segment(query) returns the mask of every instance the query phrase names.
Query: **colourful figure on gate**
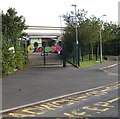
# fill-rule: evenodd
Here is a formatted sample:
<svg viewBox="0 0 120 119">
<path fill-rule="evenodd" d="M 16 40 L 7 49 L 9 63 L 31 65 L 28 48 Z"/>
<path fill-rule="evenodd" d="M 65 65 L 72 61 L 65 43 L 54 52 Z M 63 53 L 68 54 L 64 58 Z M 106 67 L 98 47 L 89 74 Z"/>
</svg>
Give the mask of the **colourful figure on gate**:
<svg viewBox="0 0 120 119">
<path fill-rule="evenodd" d="M 33 52 L 37 52 L 37 51 L 39 52 L 43 52 L 45 49 L 45 52 L 53 52 L 58 51 L 59 53 L 62 49 L 62 47 L 58 46 L 44 47 L 46 48 L 42 47 L 35 47 L 31 45 L 29 45 L 27 49 L 28 51 L 28 52 L 32 53 Z"/>
</svg>

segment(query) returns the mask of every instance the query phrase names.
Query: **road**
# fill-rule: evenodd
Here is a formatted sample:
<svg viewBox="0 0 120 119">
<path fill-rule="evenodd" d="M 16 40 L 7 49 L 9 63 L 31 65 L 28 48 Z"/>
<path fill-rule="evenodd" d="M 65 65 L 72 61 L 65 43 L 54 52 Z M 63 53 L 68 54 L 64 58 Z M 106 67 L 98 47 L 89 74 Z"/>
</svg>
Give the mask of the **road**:
<svg viewBox="0 0 120 119">
<path fill-rule="evenodd" d="M 115 67 L 105 70 L 100 70 L 101 67 L 107 66 L 117 63 L 115 62 L 106 62 L 108 63 L 104 63 L 84 68 L 77 69 L 71 66 L 65 67 L 67 68 L 59 67 L 40 67 L 36 66 L 28 68 L 18 72 L 15 74 L 4 78 L 3 83 L 2 81 L 3 86 L 2 90 L 3 94 L 2 100 L 3 98 L 3 110 L 10 109 L 16 107 L 22 106 L 36 102 L 38 102 L 57 97 L 77 92 L 86 91 L 84 90 L 93 89 L 102 86 L 110 84 L 118 81 L 118 69 L 116 65 Z M 74 99 L 78 99 L 77 97 L 73 99 L 73 101 L 71 96 L 71 101 L 67 99 L 66 100 L 66 105 L 65 103 L 61 105 L 56 104 L 52 105 L 50 101 L 49 105 L 44 102 L 44 104 L 39 103 L 39 105 L 35 106 L 34 104 L 32 107 L 28 107 L 24 110 L 22 107 L 21 110 L 13 110 L 13 111 L 6 114 L 2 114 L 5 116 L 18 117 L 29 117 L 27 116 L 34 117 L 56 117 L 83 116 L 113 116 L 117 116 L 117 104 L 118 99 L 117 92 L 117 87 L 111 89 L 106 91 L 106 93 L 103 93 L 105 95 L 100 94 L 99 96 L 90 95 L 90 94 L 80 100 L 74 100 Z M 109 103 L 110 100 L 115 100 L 114 102 L 109 105 L 115 106 L 113 107 L 107 107 L 110 109 L 105 111 L 100 111 L 101 107 L 100 109 L 95 108 L 94 109 L 92 104 L 95 104 L 100 101 L 106 104 L 105 102 Z M 92 113 L 96 110 L 95 109 L 98 110 L 94 113 Z M 81 94 L 78 96 L 81 97 Z M 60 103 L 63 103 L 64 99 L 63 101 Z M 77 114 L 80 113 L 82 114 Z"/>
<path fill-rule="evenodd" d="M 43 103 L 37 104 L 30 106 L 7 112 L 8 113 L 3 113 L 3 116 L 6 117 L 118 117 L 118 102 L 120 99 L 120 98 L 118 95 L 118 88 L 120 88 L 120 83 L 115 83 L 117 84 L 114 84 L 103 87 L 89 91 L 78 93 L 74 94 L 70 96 L 66 96 L 62 98 L 54 99 L 50 101 L 47 101 Z"/>
<path fill-rule="evenodd" d="M 60 96 L 76 92 L 94 88 L 112 83 L 118 81 L 118 76 L 116 75 L 108 75 L 107 73 L 100 70 L 99 71 L 99 67 L 104 67 L 100 65 L 105 65 L 104 62 L 103 64 L 97 65 L 90 67 L 82 68 L 78 69 L 73 67 L 65 67 L 67 68 L 59 67 L 42 68 L 38 67 L 31 67 L 18 72 L 15 74 L 4 78 L 2 82 L 2 99 L 3 104 L 2 106 L 3 110 L 15 107 L 32 103 Z M 111 61 L 109 64 L 107 62 L 106 65 L 110 65 Z"/>
</svg>

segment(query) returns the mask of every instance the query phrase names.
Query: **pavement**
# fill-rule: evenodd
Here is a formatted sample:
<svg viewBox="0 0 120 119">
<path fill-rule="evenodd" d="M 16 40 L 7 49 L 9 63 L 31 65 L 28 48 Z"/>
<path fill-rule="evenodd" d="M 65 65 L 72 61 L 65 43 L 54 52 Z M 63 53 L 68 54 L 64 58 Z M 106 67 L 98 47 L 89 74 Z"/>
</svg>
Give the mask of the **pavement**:
<svg viewBox="0 0 120 119">
<path fill-rule="evenodd" d="M 47 64 L 45 67 L 43 64 L 43 56 L 40 56 L 42 55 L 35 53 L 37 54 L 29 54 L 29 57 L 30 61 L 28 67 L 20 71 L 19 71 L 12 75 L 3 78 L 2 85 L 2 110 L 7 109 L 15 107 L 32 103 L 52 98 L 72 93 L 80 91 L 82 91 L 102 86 L 118 81 L 118 76 L 116 75 L 107 75 L 107 73 L 101 70 L 100 69 L 100 68 L 115 64 L 116 63 L 118 63 L 115 61 L 103 63 L 97 65 L 91 66 L 84 68 L 77 68 L 67 63 L 67 67 L 62 67 L 62 62 L 60 58 L 55 54 L 49 54 L 46 58 Z"/>
</svg>

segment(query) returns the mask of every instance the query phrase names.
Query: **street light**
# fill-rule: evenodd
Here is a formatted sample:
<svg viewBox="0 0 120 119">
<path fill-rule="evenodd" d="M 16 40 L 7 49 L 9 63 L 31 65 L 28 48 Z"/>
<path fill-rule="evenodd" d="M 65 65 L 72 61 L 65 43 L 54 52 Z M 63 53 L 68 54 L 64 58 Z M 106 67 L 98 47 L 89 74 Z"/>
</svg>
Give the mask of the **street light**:
<svg viewBox="0 0 120 119">
<path fill-rule="evenodd" d="M 60 17 L 60 22 L 61 32 L 61 36 L 62 34 L 62 16 L 61 15 L 57 16 Z"/>
<path fill-rule="evenodd" d="M 76 26 L 75 24 L 76 30 L 76 44 L 78 44 L 78 37 L 77 24 L 77 18 L 76 9 L 76 5 L 70 5 L 74 7 L 75 7 L 75 16 Z"/>
<path fill-rule="evenodd" d="M 76 32 L 76 60 L 77 58 L 76 62 L 77 60 L 77 65 L 80 66 L 80 59 L 79 52 L 79 48 L 78 35 L 77 22 L 77 14 L 76 9 L 77 5 L 73 5 L 75 4 L 71 5 L 71 6 L 75 7 L 75 18 L 76 26 L 75 24 Z"/>
<path fill-rule="evenodd" d="M 101 27 L 100 30 L 100 63 L 102 63 L 102 56 L 103 58 L 102 53 L 102 38 L 101 31 Z M 106 15 L 101 15 L 103 16 L 99 17 L 99 19 L 105 16 L 108 16 Z"/>
</svg>

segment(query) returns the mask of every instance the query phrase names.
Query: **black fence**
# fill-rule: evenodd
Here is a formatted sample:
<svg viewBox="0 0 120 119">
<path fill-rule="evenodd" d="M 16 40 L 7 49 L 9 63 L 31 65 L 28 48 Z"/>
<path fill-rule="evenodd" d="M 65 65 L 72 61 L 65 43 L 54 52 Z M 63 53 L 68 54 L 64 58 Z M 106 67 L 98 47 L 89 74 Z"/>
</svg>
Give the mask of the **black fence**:
<svg viewBox="0 0 120 119">
<path fill-rule="evenodd" d="M 66 65 L 66 61 L 67 62 L 74 64 L 76 66 L 80 66 L 80 51 L 79 44 L 74 44 L 76 43 L 72 44 L 62 44 L 62 53 L 63 63 L 63 67 L 67 66 Z"/>
<path fill-rule="evenodd" d="M 81 63 L 81 62 L 93 60 L 96 61 L 100 61 L 100 55 L 101 47 L 100 49 L 100 44 L 99 42 L 97 43 L 92 45 L 90 44 L 78 44 L 74 43 L 70 44 L 62 44 L 62 49 L 64 50 L 62 50 L 63 66 L 66 66 L 66 62 L 68 62 L 74 64 L 74 65 L 79 67 Z M 113 56 L 119 56 L 120 54 L 120 46 L 119 42 L 106 42 L 108 43 L 103 43 L 102 46 L 102 58 L 105 60 L 109 59 L 108 58 L 108 57 Z"/>
</svg>

